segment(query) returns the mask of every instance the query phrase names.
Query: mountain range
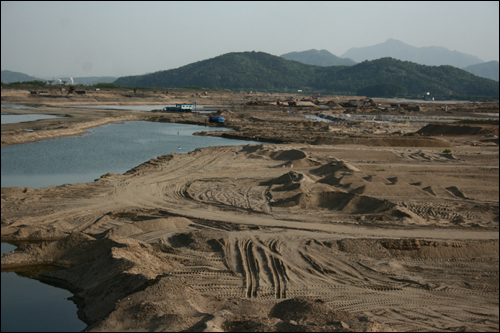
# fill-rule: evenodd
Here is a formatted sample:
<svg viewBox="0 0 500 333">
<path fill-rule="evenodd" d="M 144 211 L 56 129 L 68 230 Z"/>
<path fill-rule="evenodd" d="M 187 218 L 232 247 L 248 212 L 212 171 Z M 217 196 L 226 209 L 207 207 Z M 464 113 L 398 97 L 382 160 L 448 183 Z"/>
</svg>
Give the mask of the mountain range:
<svg viewBox="0 0 500 333">
<path fill-rule="evenodd" d="M 499 83 L 492 80 L 481 78 L 458 68 L 450 66 L 427 66 L 391 58 L 385 58 L 364 62 L 351 66 L 333 66 L 325 67 L 305 64 L 262 52 L 249 52 L 229 53 L 214 58 L 196 62 L 179 68 L 157 72 L 146 75 L 130 76 L 118 78 L 114 83 L 125 86 L 162 87 L 169 88 L 189 86 L 199 86 L 207 88 L 224 88 L 234 90 L 284 91 L 321 91 L 337 94 L 355 94 L 364 88 L 374 88 L 368 91 L 381 91 L 379 85 L 384 85 L 385 92 L 387 87 L 392 89 L 389 94 L 404 95 L 404 94 L 417 95 L 428 91 L 435 95 L 447 96 L 468 95 L 498 97 Z"/>
<path fill-rule="evenodd" d="M 434 46 L 426 47 L 414 47 L 394 39 L 389 39 L 385 42 L 371 46 L 350 49 L 341 56 L 341 58 L 349 58 L 357 62 L 377 59 L 385 57 L 390 57 L 401 60 L 414 62 L 419 64 L 431 66 L 450 65 L 456 67 L 461 68 L 485 62 L 475 56 L 455 51 L 451 51 L 447 48 Z"/>
<path fill-rule="evenodd" d="M 325 91 L 338 94 L 356 94 L 417 95 L 427 91 L 443 96 L 460 95 L 469 95 L 498 97 L 498 61 L 484 62 L 476 57 L 439 47 L 417 48 L 390 38 L 384 43 L 364 48 L 352 48 L 341 57 L 337 57 L 326 50 L 311 50 L 299 52 L 290 52 L 279 57 L 262 52 L 249 52 L 229 53 L 210 59 L 199 61 L 179 68 L 140 75 L 116 78 L 112 77 L 89 77 L 73 78 L 75 84 L 113 83 L 125 86 L 161 87 L 173 87 L 196 86 L 208 88 L 223 88 L 235 90 L 290 91 L 298 90 L 309 91 Z M 2 83 L 41 80 L 22 73 L 2 70 Z M 465 64 L 469 64 L 463 70 L 456 68 Z M 423 65 L 418 62 L 428 62 L 432 65 Z M 477 76 L 488 77 L 487 81 Z M 366 56 L 375 60 L 365 60 Z M 438 63 L 445 63 L 448 65 L 435 65 Z M 385 57 L 388 53 L 393 56 Z M 362 63 L 355 63 L 356 59 Z"/>
<path fill-rule="evenodd" d="M 323 66 L 351 66 L 357 63 L 351 59 L 346 59 L 338 57 L 326 50 L 321 50 L 311 49 L 311 50 L 299 52 L 292 52 L 281 55 L 281 57 L 285 59 L 298 61 L 305 64 Z"/>
<path fill-rule="evenodd" d="M 499 61 L 484 62 L 476 56 L 449 50 L 443 47 L 425 47 L 419 48 L 411 46 L 397 40 L 389 39 L 384 43 L 362 48 L 352 48 L 345 53 L 342 57 L 338 57 L 326 50 L 319 50 L 314 49 L 300 52 L 292 52 L 281 55 L 285 59 L 298 61 L 305 64 L 324 66 L 351 66 L 357 63 L 356 61 L 373 60 L 385 57 L 390 57 L 401 60 L 414 62 L 420 64 L 432 66 L 443 65 L 449 65 L 463 69 L 475 75 L 499 81 Z M 343 58 L 350 55 L 355 61 L 350 58 Z"/>
<path fill-rule="evenodd" d="M 1 73 L 1 82 L 4 83 L 18 82 L 29 81 L 45 81 L 45 80 L 28 75 L 20 72 L 16 72 L 7 70 L 2 70 Z"/>
<path fill-rule="evenodd" d="M 463 69 L 475 75 L 480 77 L 487 78 L 497 81 L 499 81 L 499 61 L 489 61 L 491 62 L 487 62 L 468 66 L 464 68 Z"/>
</svg>

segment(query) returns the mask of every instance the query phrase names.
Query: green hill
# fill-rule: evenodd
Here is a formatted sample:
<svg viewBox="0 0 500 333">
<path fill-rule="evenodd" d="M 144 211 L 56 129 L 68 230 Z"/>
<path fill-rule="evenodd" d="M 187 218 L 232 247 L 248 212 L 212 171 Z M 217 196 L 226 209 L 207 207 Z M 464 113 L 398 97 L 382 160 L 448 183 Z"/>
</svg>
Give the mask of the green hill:
<svg viewBox="0 0 500 333">
<path fill-rule="evenodd" d="M 355 94 L 362 89 L 383 84 L 389 84 L 401 86 L 397 91 L 405 91 L 410 95 L 416 95 L 428 92 L 435 96 L 441 95 L 486 96 L 498 98 L 499 84 L 495 81 L 479 77 L 460 69 L 450 66 L 427 66 L 389 58 L 384 58 L 360 63 L 353 66 L 338 66 L 324 67 L 309 65 L 260 52 L 245 52 L 241 53 L 229 53 L 210 59 L 197 62 L 175 69 L 157 72 L 145 75 L 122 77 L 117 79 L 114 83 L 125 86 L 162 87 L 171 88 L 189 86 L 201 86 L 207 88 L 224 88 L 234 90 L 281 91 L 293 91 L 301 88 L 304 92 L 311 91 L 338 94 Z"/>
<path fill-rule="evenodd" d="M 288 88 L 295 89 L 309 85 L 309 81 L 315 77 L 314 71 L 317 66 L 306 65 L 295 61 L 291 61 L 275 56 L 261 52 L 244 52 L 242 53 L 229 53 L 210 59 L 197 62 L 175 69 L 157 72 L 145 75 L 122 77 L 117 79 L 114 83 L 127 86 L 167 87 L 200 86 L 208 88 L 223 88 L 235 90 L 282 90 Z"/>
<path fill-rule="evenodd" d="M 430 91 L 432 95 L 444 96 L 449 95 L 483 96 L 498 97 L 499 83 L 492 80 L 481 78 L 461 69 L 451 66 L 428 66 L 406 61 L 402 61 L 391 58 L 384 58 L 371 61 L 365 61 L 354 66 L 346 67 L 330 67 L 325 69 L 315 83 L 327 90 L 355 91 L 382 84 L 395 84 L 405 88 L 408 94 L 415 95 Z"/>
</svg>

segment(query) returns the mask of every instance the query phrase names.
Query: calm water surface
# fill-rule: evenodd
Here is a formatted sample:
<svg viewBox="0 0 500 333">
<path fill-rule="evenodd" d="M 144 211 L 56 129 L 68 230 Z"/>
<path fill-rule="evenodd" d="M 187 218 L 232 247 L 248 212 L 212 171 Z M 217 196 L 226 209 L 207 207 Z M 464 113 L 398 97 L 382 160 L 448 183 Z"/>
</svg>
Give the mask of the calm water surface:
<svg viewBox="0 0 500 333">
<path fill-rule="evenodd" d="M 77 306 L 66 298 L 73 296 L 69 291 L 44 284 L 36 280 L 20 276 L 13 272 L 1 272 L 1 332 L 77 332 L 83 330 L 87 325 L 77 318 Z"/>
<path fill-rule="evenodd" d="M 193 136 L 192 133 L 205 130 L 226 130 L 222 128 L 208 128 L 203 126 L 163 123 L 141 122 L 127 122 L 111 124 L 92 129 L 86 134 L 76 137 L 61 138 L 31 143 L 1 147 L 1 187 L 18 186 L 35 188 L 79 182 L 90 182 L 108 172 L 122 173 L 152 158 L 171 153 L 186 153 L 200 147 L 228 145 L 243 145 L 257 142 L 198 136 Z M 69 291 L 44 284 L 36 280 L 22 277 L 12 272 L 1 272 L 1 316 L 1 331 L 44 331 L 48 332 L 65 331 L 81 331 L 87 326 L 77 318 L 76 304 L 66 299 L 72 295 Z M 2 252 L 14 250 L 14 246 L 2 242 Z"/>
<path fill-rule="evenodd" d="M 1 104 L 2 109 L 3 108 L 14 109 L 27 109 L 32 108 L 34 107 L 22 105 L 10 104 Z"/>
<path fill-rule="evenodd" d="M 1 272 L 1 332 L 62 332 L 71 331 L 75 332 L 83 330 L 87 325 L 79 320 L 76 314 L 78 309 L 75 304 L 66 298 L 73 296 L 70 292 L 64 289 L 54 287 L 29 278 L 23 277 L 14 272 Z M 1 254 L 15 250 L 16 246 L 6 243 L 1 243 Z"/>
<path fill-rule="evenodd" d="M 42 119 L 44 119 L 61 118 L 61 116 L 52 115 L 36 114 L 15 114 L 1 113 L 1 124 L 18 123 L 23 122 L 34 121 Z"/>
<path fill-rule="evenodd" d="M 17 145 L 2 147 L 1 152 L 1 187 L 30 187 L 35 188 L 81 182 L 90 182 L 109 172 L 121 174 L 144 162 L 162 155 L 173 153 L 186 153 L 200 147 L 227 145 L 241 145 L 258 142 L 225 139 L 214 137 L 192 136 L 194 132 L 206 130 L 227 130 L 220 128 L 179 124 L 145 122 L 137 121 L 135 122 L 115 123 L 91 129 L 89 133 L 76 137 L 67 137 Z"/>
</svg>

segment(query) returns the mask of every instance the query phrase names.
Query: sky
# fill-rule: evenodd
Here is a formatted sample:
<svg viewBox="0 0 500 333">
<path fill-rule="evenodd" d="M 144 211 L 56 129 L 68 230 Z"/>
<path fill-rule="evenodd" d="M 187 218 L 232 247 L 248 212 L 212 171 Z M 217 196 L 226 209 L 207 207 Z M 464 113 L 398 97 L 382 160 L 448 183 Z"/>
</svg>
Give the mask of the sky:
<svg viewBox="0 0 500 333">
<path fill-rule="evenodd" d="M 1 69 L 20 72 L 42 78 L 138 75 L 176 68 L 231 52 L 260 51 L 279 56 L 286 53 L 314 49 L 323 49 L 340 56 L 352 47 L 372 46 L 393 38 L 415 47 L 439 46 L 476 56 L 484 61 L 499 60 L 499 2 L 461 2 L 411 2 L 403 1 L 375 2 L 197 2 L 146 2 L 45 2 L 1 1 Z"/>
</svg>

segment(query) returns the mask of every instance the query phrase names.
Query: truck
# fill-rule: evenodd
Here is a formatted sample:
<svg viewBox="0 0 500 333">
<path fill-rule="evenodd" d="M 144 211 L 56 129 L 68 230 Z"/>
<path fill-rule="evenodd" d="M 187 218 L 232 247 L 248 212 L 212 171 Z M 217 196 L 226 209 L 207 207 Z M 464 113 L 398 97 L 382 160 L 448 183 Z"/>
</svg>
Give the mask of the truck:
<svg viewBox="0 0 500 333">
<path fill-rule="evenodd" d="M 210 116 L 209 118 L 209 122 L 214 123 L 222 123 L 226 120 L 223 117 L 219 116 Z"/>
<path fill-rule="evenodd" d="M 192 112 L 195 108 L 195 104 L 176 104 L 175 107 L 164 107 L 163 110 L 165 112 Z"/>
</svg>

